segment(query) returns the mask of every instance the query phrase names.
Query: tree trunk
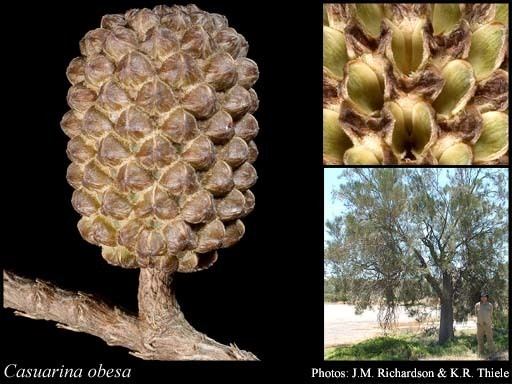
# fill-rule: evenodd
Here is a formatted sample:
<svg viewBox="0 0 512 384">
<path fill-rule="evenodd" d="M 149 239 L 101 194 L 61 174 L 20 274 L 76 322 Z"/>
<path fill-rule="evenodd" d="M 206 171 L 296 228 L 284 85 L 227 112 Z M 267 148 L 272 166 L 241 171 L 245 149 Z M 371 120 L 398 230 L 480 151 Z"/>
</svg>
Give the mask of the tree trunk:
<svg viewBox="0 0 512 384">
<path fill-rule="evenodd" d="M 171 285 L 171 275 L 156 269 L 142 268 L 140 272 L 138 293 L 139 313 L 136 317 L 115 307 L 111 307 L 95 298 L 81 292 L 77 293 L 63 290 L 51 284 L 38 280 L 34 281 L 20 277 L 7 271 L 3 272 L 4 298 L 4 307 L 16 309 L 15 314 L 35 319 L 56 321 L 58 327 L 73 331 L 91 334 L 101 338 L 110 345 L 122 346 L 131 350 L 131 354 L 143 359 L 162 360 L 257 360 L 256 356 L 249 352 L 241 350 L 235 345 L 223 345 L 194 329 L 185 319 L 176 301 Z"/>
<path fill-rule="evenodd" d="M 443 275 L 443 279 L 442 283 L 443 289 L 441 300 L 440 326 L 439 331 L 439 344 L 444 344 L 448 341 L 454 339 L 453 322 L 454 318 L 453 303 L 453 285 L 451 275 L 446 272 Z"/>
</svg>

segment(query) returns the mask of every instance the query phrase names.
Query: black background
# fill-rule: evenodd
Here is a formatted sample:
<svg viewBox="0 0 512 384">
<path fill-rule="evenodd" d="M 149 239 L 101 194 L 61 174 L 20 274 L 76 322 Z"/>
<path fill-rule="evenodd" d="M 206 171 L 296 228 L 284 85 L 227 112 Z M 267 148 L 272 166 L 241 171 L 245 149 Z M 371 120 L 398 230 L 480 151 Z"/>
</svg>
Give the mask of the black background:
<svg viewBox="0 0 512 384">
<path fill-rule="evenodd" d="M 250 43 L 249 56 L 259 64 L 260 78 L 255 86 L 261 105 L 255 114 L 261 130 L 256 140 L 260 153 L 256 164 L 259 180 L 252 190 L 256 197 L 256 208 L 244 221 L 246 233 L 241 241 L 229 249 L 221 250 L 218 262 L 208 270 L 190 274 L 178 274 L 174 282 L 178 300 L 186 317 L 195 328 L 222 343 L 233 343 L 256 354 L 263 362 L 207 362 L 147 362 L 131 357 L 126 349 L 108 346 L 101 340 L 89 335 L 56 329 L 54 322 L 39 321 L 13 316 L 12 310 L 2 310 L 2 360 L 28 367 L 92 367 L 101 362 L 107 367 L 134 367 L 135 382 L 155 375 L 176 382 L 176 377 L 186 375 L 193 382 L 198 378 L 246 380 L 263 377 L 282 360 L 293 363 L 293 376 L 302 378 L 307 362 L 323 359 L 322 289 L 323 283 L 321 135 L 316 127 L 320 120 L 321 89 L 317 86 L 321 75 L 321 31 L 321 5 L 304 7 L 256 2 L 196 1 L 200 9 L 225 15 L 233 27 Z M 3 127 L 15 136 L 3 147 L 12 176 L 6 181 L 9 197 L 4 206 L 8 211 L 3 241 L 7 248 L 2 253 L 4 267 L 24 276 L 50 281 L 63 288 L 88 292 L 135 311 L 138 271 L 109 266 L 101 257 L 99 247 L 86 243 L 75 228 L 79 217 L 70 204 L 72 190 L 65 178 L 68 161 L 65 152 L 68 139 L 60 129 L 59 120 L 67 110 L 66 95 L 69 85 L 65 73 L 69 61 L 80 54 L 78 43 L 86 32 L 98 26 L 103 14 L 123 12 L 131 8 L 153 7 L 161 1 L 138 1 L 36 2 L 18 4 L 9 33 L 9 80 L 16 80 L 10 89 L 9 122 Z"/>
<path fill-rule="evenodd" d="M 11 310 L 1 310 L 1 369 L 9 362 L 25 367 L 96 367 L 100 363 L 109 368 L 133 368 L 131 382 L 166 382 L 173 383 L 209 381 L 245 382 L 270 378 L 285 382 L 308 382 L 312 367 L 348 369 L 352 363 L 323 363 L 323 175 L 320 132 L 321 110 L 321 3 L 219 1 L 195 1 L 203 10 L 224 14 L 232 26 L 248 40 L 250 47 L 248 56 L 258 63 L 261 77 L 254 87 L 260 99 L 260 106 L 255 115 L 259 121 L 260 132 L 256 140 L 260 153 L 256 165 L 260 179 L 252 190 L 256 197 L 256 209 L 244 221 L 246 233 L 242 240 L 230 249 L 222 250 L 216 264 L 208 270 L 192 274 L 178 274 L 174 281 L 178 300 L 186 317 L 198 330 L 223 343 L 233 343 L 258 355 L 260 362 L 164 362 L 142 361 L 128 355 L 126 348 L 109 347 L 101 340 L 89 335 L 57 329 L 54 323 L 14 317 Z M 8 195 L 3 199 L 2 262 L 4 267 L 21 275 L 51 281 L 63 288 L 88 292 L 135 312 L 138 271 L 109 266 L 101 257 L 99 248 L 84 242 L 75 226 L 79 217 L 70 204 L 72 190 L 65 178 L 68 162 L 65 151 L 68 139 L 59 128 L 60 117 L 68 110 L 65 98 L 69 85 L 64 73 L 69 61 L 79 54 L 78 42 L 86 32 L 98 26 L 102 15 L 157 5 L 159 1 L 94 1 L 83 2 L 20 2 L 4 12 L 4 21 L 10 25 L 4 36 L 4 80 L 10 84 L 3 90 L 9 101 L 4 107 L 2 130 L 11 136 L 3 142 L 3 191 Z"/>
</svg>

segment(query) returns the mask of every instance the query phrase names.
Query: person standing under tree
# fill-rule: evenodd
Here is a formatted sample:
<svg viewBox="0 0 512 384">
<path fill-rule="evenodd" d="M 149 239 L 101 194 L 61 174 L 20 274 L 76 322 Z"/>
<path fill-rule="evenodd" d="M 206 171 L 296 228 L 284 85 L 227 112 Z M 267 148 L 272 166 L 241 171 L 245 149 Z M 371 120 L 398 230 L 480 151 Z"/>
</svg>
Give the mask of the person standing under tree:
<svg viewBox="0 0 512 384">
<path fill-rule="evenodd" d="M 482 356 L 484 353 L 484 334 L 486 336 L 489 351 L 491 354 L 495 352 L 495 348 L 493 338 L 492 324 L 493 306 L 488 300 L 489 296 L 487 292 L 482 291 L 480 295 L 480 300 L 475 306 L 475 312 L 477 319 L 477 330 L 478 352 L 479 356 Z"/>
</svg>

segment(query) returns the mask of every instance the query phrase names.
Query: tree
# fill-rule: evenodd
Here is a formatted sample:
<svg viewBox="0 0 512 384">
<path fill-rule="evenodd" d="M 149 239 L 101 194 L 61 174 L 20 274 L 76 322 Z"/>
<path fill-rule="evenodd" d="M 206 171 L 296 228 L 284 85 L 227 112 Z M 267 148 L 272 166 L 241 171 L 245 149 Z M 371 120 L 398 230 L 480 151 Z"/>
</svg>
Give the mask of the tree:
<svg viewBox="0 0 512 384">
<path fill-rule="evenodd" d="M 343 171 L 339 189 L 334 192 L 334 197 L 343 201 L 345 210 L 326 225 L 331 238 L 326 245 L 326 254 L 332 261 L 343 265 L 343 269 L 351 279 L 361 278 L 365 282 L 351 292 L 363 307 L 378 303 L 384 327 L 394 321 L 394 311 L 397 305 L 422 300 L 433 295 L 440 301 L 439 343 L 443 344 L 453 337 L 453 323 L 455 316 L 459 319 L 466 318 L 470 313 L 473 306 L 466 304 L 474 299 L 476 284 L 480 284 L 479 289 L 490 283 L 507 256 L 507 203 L 508 189 L 504 171 L 489 169 L 419 169 L 415 170 L 395 169 L 352 169 Z"/>
</svg>

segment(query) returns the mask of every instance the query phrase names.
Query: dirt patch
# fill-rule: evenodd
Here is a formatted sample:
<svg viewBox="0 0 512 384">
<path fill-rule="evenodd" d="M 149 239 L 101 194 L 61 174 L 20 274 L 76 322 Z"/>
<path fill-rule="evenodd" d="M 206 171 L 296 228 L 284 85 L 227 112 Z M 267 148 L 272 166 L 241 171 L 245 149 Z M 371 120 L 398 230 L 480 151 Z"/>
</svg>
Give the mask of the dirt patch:
<svg viewBox="0 0 512 384">
<path fill-rule="evenodd" d="M 368 310 L 359 315 L 355 315 L 355 309 L 353 305 L 338 303 L 324 303 L 324 347 L 328 347 L 342 345 L 351 345 L 370 338 L 380 336 L 384 334 L 378 323 L 378 310 Z M 420 323 L 413 318 L 409 316 L 404 308 L 399 308 L 397 312 L 397 327 L 395 332 L 415 332 L 420 330 L 429 324 L 424 323 Z M 455 323 L 455 329 L 476 330 L 476 323 L 472 321 L 461 323 Z M 435 320 L 435 311 L 433 311 Z"/>
</svg>

